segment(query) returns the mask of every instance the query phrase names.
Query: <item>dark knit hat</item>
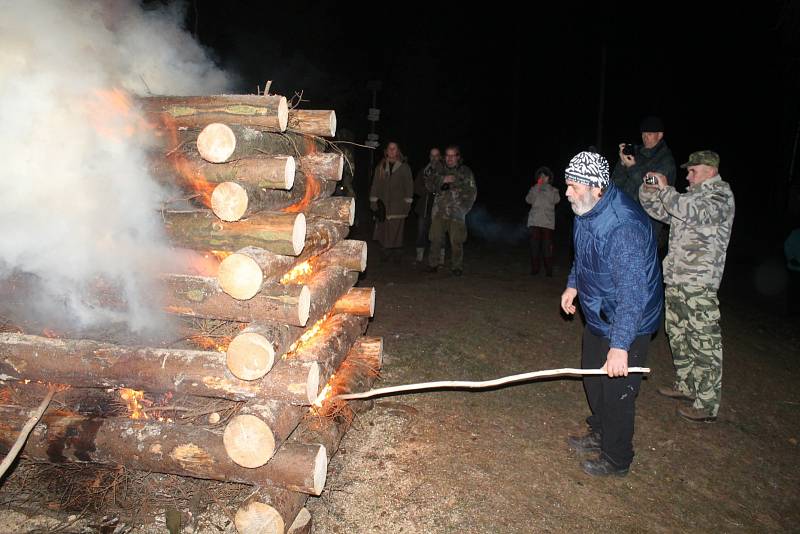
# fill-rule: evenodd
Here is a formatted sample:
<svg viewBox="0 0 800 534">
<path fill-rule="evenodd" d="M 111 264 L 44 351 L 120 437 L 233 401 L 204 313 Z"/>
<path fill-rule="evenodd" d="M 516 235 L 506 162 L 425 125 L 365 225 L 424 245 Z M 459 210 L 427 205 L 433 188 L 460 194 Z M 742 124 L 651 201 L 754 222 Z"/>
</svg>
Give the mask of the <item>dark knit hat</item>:
<svg viewBox="0 0 800 534">
<path fill-rule="evenodd" d="M 642 121 L 640 125 L 640 132 L 664 132 L 664 126 L 663 122 L 660 117 L 654 116 L 646 116 Z"/>
<path fill-rule="evenodd" d="M 593 187 L 605 189 L 609 186 L 609 165 L 606 159 L 599 154 L 591 152 L 583 151 L 574 156 L 570 161 L 568 166 L 565 171 L 565 179 Z"/>
</svg>

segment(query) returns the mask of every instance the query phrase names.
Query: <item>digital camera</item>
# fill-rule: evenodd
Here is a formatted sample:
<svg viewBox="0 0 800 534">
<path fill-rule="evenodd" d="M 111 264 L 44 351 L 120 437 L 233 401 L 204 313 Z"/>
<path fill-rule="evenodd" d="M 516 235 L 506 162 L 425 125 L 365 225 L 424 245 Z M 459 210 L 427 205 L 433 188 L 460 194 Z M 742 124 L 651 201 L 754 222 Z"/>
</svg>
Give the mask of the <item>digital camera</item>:
<svg viewBox="0 0 800 534">
<path fill-rule="evenodd" d="M 658 183 L 658 179 L 655 175 L 651 174 L 647 174 L 644 179 L 644 183 L 651 185 L 657 185 Z"/>
<path fill-rule="evenodd" d="M 631 156 L 635 155 L 635 145 L 626 143 L 622 149 L 622 154 L 626 155 Z"/>
</svg>

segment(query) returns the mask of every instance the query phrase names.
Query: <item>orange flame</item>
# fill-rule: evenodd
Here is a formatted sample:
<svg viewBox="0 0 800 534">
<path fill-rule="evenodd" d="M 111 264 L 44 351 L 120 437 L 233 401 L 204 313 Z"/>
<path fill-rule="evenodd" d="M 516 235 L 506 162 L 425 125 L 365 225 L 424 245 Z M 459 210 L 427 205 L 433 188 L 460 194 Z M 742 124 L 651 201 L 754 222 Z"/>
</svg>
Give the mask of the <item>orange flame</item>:
<svg viewBox="0 0 800 534">
<path fill-rule="evenodd" d="M 218 338 L 214 338 L 197 334 L 190 337 L 189 340 L 199 347 L 204 350 L 212 350 L 220 352 L 226 352 L 232 338 L 226 336 Z"/>
<path fill-rule="evenodd" d="M 210 254 L 217 258 L 220 262 L 226 258 L 232 254 L 232 252 L 228 251 L 209 250 Z"/>
<path fill-rule="evenodd" d="M 144 397 L 144 392 L 122 387 L 119 391 L 120 397 L 126 402 L 130 415 L 130 419 L 148 419 L 148 417 L 141 402 Z"/>
<path fill-rule="evenodd" d="M 168 159 L 172 162 L 173 166 L 186 187 L 197 192 L 196 199 L 200 201 L 205 207 L 211 207 L 211 196 L 218 184 L 207 181 L 204 175 L 189 160 L 186 155 L 178 151 L 172 154 Z"/>
<path fill-rule="evenodd" d="M 328 317 L 327 313 L 311 327 L 298 339 L 291 345 L 286 353 L 283 357 L 285 359 L 290 359 L 294 353 L 307 343 L 322 330 L 322 325 Z"/>
<path fill-rule="evenodd" d="M 309 260 L 307 260 L 297 265 L 280 279 L 280 283 L 285 285 L 293 283 L 312 274 L 313 268 Z"/>
<path fill-rule="evenodd" d="M 310 173 L 304 173 L 306 178 L 304 195 L 302 199 L 296 203 L 283 209 L 284 212 L 293 213 L 305 211 L 313 200 L 319 197 L 321 189 L 321 181 L 312 174 Z"/>
<path fill-rule="evenodd" d="M 333 373 L 328 382 L 315 400 L 311 405 L 315 408 L 322 408 L 324 401 L 331 397 L 333 392 L 332 383 L 337 374 Z"/>
<path fill-rule="evenodd" d="M 153 125 L 149 124 L 134 106 L 130 96 L 123 89 L 115 88 L 108 90 L 95 90 L 93 98 L 85 103 L 85 109 L 89 116 L 89 121 L 97 132 L 108 138 L 119 140 L 130 138 L 139 133 L 148 131 L 153 129 Z"/>
</svg>

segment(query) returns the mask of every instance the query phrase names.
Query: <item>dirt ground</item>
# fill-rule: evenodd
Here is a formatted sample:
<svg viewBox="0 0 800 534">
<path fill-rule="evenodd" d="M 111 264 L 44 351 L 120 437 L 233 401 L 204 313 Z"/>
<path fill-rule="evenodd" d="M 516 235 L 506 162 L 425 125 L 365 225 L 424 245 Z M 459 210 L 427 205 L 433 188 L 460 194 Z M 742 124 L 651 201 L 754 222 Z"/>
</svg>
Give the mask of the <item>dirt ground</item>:
<svg viewBox="0 0 800 534">
<path fill-rule="evenodd" d="M 626 478 L 596 479 L 580 470 L 581 457 L 567 448 L 565 437 L 585 430 L 584 419 L 589 414 L 580 380 L 571 378 L 536 381 L 488 391 L 439 391 L 379 398 L 373 410 L 360 415 L 331 462 L 325 492 L 308 500 L 316 534 L 407 533 L 654 532 L 796 532 L 800 523 L 800 394 L 797 389 L 800 330 L 767 301 L 752 299 L 753 276 L 772 281 L 773 276 L 737 263 L 731 259 L 721 293 L 725 366 L 722 408 L 715 424 L 693 424 L 676 417 L 677 402 L 657 395 L 656 388 L 674 380 L 670 353 L 663 332 L 652 343 L 648 365 L 653 369 L 643 384 L 637 406 L 634 464 Z M 409 244 L 400 263 L 380 263 L 377 247 L 371 241 L 368 269 L 359 285 L 377 287 L 377 308 L 367 334 L 385 338 L 383 375 L 376 387 L 439 380 L 484 380 L 536 370 L 579 366 L 581 319 L 563 319 L 558 304 L 567 274 L 567 238 L 562 237 L 555 277 L 529 276 L 525 246 L 491 245 L 474 239 L 467 244 L 464 276 L 429 274 L 412 265 L 413 253 Z M 0 510 L 0 532 L 113 532 L 116 524 L 78 514 L 21 514 L 14 508 Z M 137 487 L 156 487 L 154 507 L 128 522 L 138 534 L 166 532 L 165 507 L 192 508 L 195 496 L 165 475 L 152 475 Z M 183 532 L 233 533 L 230 510 L 214 506 Z M 355 229 L 352 238 L 367 238 Z M 219 493 L 211 486 L 202 495 Z M 220 490 L 236 491 L 223 483 Z"/>
<path fill-rule="evenodd" d="M 652 343 L 648 363 L 652 371 L 643 384 L 637 406 L 634 464 L 626 478 L 598 479 L 582 473 L 579 456 L 564 443 L 568 434 L 584 432 L 588 409 L 579 379 L 537 381 L 489 391 L 439 391 L 381 398 L 348 433 L 330 467 L 327 488 L 321 497 L 308 500 L 317 533 L 374 533 L 687 532 L 761 532 L 796 531 L 800 522 L 800 394 L 797 389 L 800 330 L 787 319 L 753 305 L 731 284 L 721 293 L 724 345 L 723 404 L 716 424 L 689 423 L 676 416 L 677 402 L 658 395 L 655 388 L 672 383 L 673 371 L 668 345 L 662 332 Z M 565 320 L 557 307 L 567 273 L 563 256 L 553 278 L 529 276 L 526 248 L 468 243 L 464 275 L 456 278 L 449 273 L 425 274 L 413 267 L 411 246 L 400 264 L 378 262 L 378 247 L 370 249 L 370 263 L 362 284 L 377 288 L 377 308 L 367 334 L 385 337 L 385 363 L 380 386 L 439 380 L 482 380 L 542 369 L 579 366 L 581 319 Z"/>
</svg>

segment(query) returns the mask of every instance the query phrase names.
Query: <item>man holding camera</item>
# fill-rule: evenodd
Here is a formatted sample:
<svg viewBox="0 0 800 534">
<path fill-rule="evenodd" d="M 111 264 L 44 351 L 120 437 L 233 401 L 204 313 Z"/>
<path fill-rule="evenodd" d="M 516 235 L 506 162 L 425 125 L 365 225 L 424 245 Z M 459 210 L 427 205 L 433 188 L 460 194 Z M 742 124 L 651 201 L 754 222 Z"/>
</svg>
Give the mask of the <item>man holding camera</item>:
<svg viewBox="0 0 800 534">
<path fill-rule="evenodd" d="M 583 151 L 572 158 L 565 172 L 566 194 L 575 215 L 573 232 L 575 257 L 565 290 L 561 297 L 561 309 L 568 314 L 576 313 L 575 298 L 579 298 L 586 324 L 583 335 L 581 364 L 584 369 L 603 369 L 608 376 L 587 376 L 582 380 L 592 414 L 587 420 L 589 431 L 588 435 L 568 437 L 568 444 L 579 452 L 600 454 L 597 458 L 585 460 L 582 465 L 584 472 L 592 476 L 626 475 L 634 455 L 632 440 L 634 432 L 635 401 L 642 379 L 641 373 L 628 374 L 628 367 L 644 366 L 651 337 L 658 330 L 663 302 L 663 292 L 655 236 L 648 217 L 639 205 L 609 181 L 608 163 L 600 154 Z"/>
<path fill-rule="evenodd" d="M 669 185 L 674 186 L 677 172 L 674 158 L 664 139 L 664 126 L 662 120 L 655 116 L 647 116 L 641 121 L 640 128 L 642 145 L 636 145 L 624 143 L 619 144 L 619 160 L 613 171 L 611 179 L 615 185 L 631 197 L 635 202 L 639 204 L 639 189 L 646 173 L 650 171 L 661 173 L 666 176 Z M 664 226 L 654 218 L 651 222 L 658 238 Z"/>
<path fill-rule="evenodd" d="M 431 214 L 429 262 L 428 272 L 437 272 L 445 234 L 449 235 L 451 247 L 451 272 L 457 276 L 463 275 L 463 243 L 468 239 L 465 218 L 475 202 L 477 191 L 474 175 L 470 169 L 462 163 L 459 146 L 451 145 L 445 149 L 445 165 L 426 178 L 426 187 L 435 196 Z"/>
<path fill-rule="evenodd" d="M 682 168 L 687 168 L 689 187 L 685 194 L 680 194 L 669 184 L 666 176 L 657 172 L 649 173 L 639 192 L 641 204 L 650 216 L 670 225 L 669 251 L 663 263 L 666 308 L 665 323 L 677 376 L 674 386 L 658 388 L 659 393 L 668 397 L 692 402 L 691 406 L 680 406 L 677 411 L 684 419 L 697 422 L 712 422 L 716 420 L 720 404 L 722 369 L 722 347 L 719 305 L 717 293 L 723 273 L 735 210 L 734 197 L 730 187 L 719 175 L 719 156 L 714 152 L 705 150 L 692 153 Z"/>
</svg>

